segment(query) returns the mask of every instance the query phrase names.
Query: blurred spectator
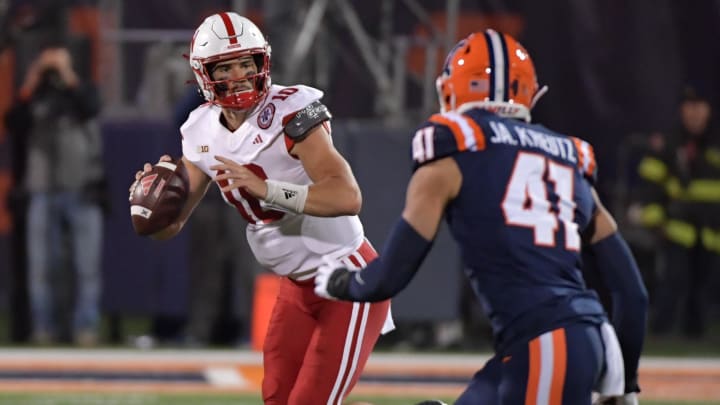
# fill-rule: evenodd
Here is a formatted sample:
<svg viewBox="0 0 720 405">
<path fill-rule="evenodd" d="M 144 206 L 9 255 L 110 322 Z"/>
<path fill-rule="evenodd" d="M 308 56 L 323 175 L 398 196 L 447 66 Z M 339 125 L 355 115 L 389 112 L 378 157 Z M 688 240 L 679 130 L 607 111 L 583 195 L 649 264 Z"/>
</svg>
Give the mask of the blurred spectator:
<svg viewBox="0 0 720 405">
<path fill-rule="evenodd" d="M 692 337 L 699 337 L 705 332 L 709 290 L 707 286 L 711 269 L 717 268 L 720 251 L 720 151 L 716 129 L 712 124 L 712 109 L 708 97 L 702 93 L 702 88 L 688 85 L 684 89 L 680 109 L 680 127 L 666 138 L 659 134 L 650 135 L 647 153 L 640 162 L 638 172 L 644 184 L 636 194 L 639 203 L 631 207 L 629 214 L 631 220 L 655 230 L 658 236 L 661 258 L 657 266 L 657 288 L 654 304 L 654 314 L 651 327 L 653 332 L 660 334 L 672 332 L 679 310 L 683 311 L 681 319 L 683 334 Z"/>
<path fill-rule="evenodd" d="M 23 181 L 23 190 L 28 193 L 27 234 L 28 269 L 32 319 L 32 338 L 34 342 L 45 344 L 57 339 L 58 326 L 54 319 L 54 296 L 62 293 L 54 287 L 68 284 L 55 279 L 64 263 L 71 262 L 76 274 L 73 328 L 75 342 L 81 345 L 92 345 L 96 343 L 99 323 L 100 269 L 103 228 L 103 209 L 107 207 L 100 132 L 95 118 L 100 110 L 99 94 L 94 85 L 77 74 L 70 51 L 61 45 L 43 49 L 27 70 L 16 101 L 6 115 L 6 125 L 12 136 L 25 138 L 27 146 L 26 166 Z M 62 250 L 69 245 L 70 251 Z"/>
<path fill-rule="evenodd" d="M 219 192 L 209 192 L 195 209 L 189 221 L 190 229 L 190 246 L 194 253 L 190 255 L 190 292 L 188 321 L 185 330 L 183 343 L 189 346 L 203 346 L 214 343 L 248 343 L 255 275 L 261 271 L 248 246 L 245 235 L 245 221 L 233 210 L 228 210 Z M 206 102 L 196 86 L 190 86 L 187 91 L 175 107 L 174 122 L 179 130 L 192 110 Z"/>
</svg>

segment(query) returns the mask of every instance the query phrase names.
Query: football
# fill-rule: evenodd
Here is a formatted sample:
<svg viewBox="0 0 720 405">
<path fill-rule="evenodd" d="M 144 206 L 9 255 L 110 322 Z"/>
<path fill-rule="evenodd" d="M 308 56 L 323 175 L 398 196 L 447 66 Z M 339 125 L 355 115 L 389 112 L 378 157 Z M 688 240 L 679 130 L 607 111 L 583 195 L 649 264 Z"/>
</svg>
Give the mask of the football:
<svg viewBox="0 0 720 405">
<path fill-rule="evenodd" d="M 136 184 L 130 195 L 130 210 L 133 227 L 136 233 L 143 236 L 151 235 L 165 228 L 177 219 L 188 197 L 189 180 L 187 172 L 181 160 L 175 162 L 160 162 L 153 166 L 152 170 L 144 174 Z"/>
</svg>

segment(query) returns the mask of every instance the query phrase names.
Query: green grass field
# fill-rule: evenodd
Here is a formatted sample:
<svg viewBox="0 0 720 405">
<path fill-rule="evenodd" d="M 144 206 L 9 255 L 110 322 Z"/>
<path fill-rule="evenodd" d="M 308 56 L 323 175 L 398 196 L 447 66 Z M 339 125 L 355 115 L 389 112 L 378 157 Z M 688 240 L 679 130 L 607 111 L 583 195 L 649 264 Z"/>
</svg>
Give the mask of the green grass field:
<svg viewBox="0 0 720 405">
<path fill-rule="evenodd" d="M 132 394 L 68 394 L 64 393 L 52 394 L 15 394 L 1 393 L 0 398 L 0 404 L 15 405 L 257 405 L 262 403 L 259 397 L 255 395 L 236 395 L 224 394 L 220 395 L 166 394 L 148 394 L 144 393 Z M 352 398 L 347 402 L 358 401 L 364 401 L 379 405 L 412 405 L 426 398 L 400 397 L 372 397 L 358 396 Z M 720 405 L 720 401 L 702 402 L 660 401 L 649 401 L 641 400 L 642 405 Z M 452 398 L 439 398 L 451 404 Z"/>
</svg>

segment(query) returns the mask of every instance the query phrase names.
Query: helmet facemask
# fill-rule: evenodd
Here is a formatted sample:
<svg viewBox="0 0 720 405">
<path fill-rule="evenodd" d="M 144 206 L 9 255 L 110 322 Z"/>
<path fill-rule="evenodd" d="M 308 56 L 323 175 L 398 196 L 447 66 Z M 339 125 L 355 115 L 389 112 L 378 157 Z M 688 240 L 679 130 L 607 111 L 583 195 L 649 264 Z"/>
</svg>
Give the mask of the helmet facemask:
<svg viewBox="0 0 720 405">
<path fill-rule="evenodd" d="M 193 71 L 203 80 L 199 80 L 203 93 L 208 101 L 225 108 L 244 110 L 251 109 L 263 99 L 270 85 L 269 67 L 270 63 L 269 56 L 264 49 L 250 49 L 197 60 L 193 65 Z M 217 80 L 213 78 L 212 70 L 219 63 L 240 58 L 251 54 L 256 68 L 256 73 L 242 77 Z"/>
<path fill-rule="evenodd" d="M 227 108 L 242 110 L 250 110 L 263 100 L 271 85 L 270 72 L 271 49 L 263 34 L 253 22 L 233 12 L 224 12 L 208 16 L 196 30 L 190 43 L 189 62 L 204 98 L 209 102 Z M 213 75 L 212 68 L 219 63 L 236 59 L 246 59 L 251 55 L 256 68 L 254 74 L 246 67 L 242 66 L 244 77 L 232 78 L 228 75 Z M 245 64 L 244 60 L 239 63 Z"/>
</svg>

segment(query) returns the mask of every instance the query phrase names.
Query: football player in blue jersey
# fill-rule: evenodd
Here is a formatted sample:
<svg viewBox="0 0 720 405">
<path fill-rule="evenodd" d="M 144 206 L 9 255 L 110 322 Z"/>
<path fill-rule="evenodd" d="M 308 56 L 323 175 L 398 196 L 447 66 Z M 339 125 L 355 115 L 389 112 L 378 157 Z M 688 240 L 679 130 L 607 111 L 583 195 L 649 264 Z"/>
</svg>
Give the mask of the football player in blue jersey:
<svg viewBox="0 0 720 405">
<path fill-rule="evenodd" d="M 479 301 L 493 326 L 495 354 L 475 375 L 455 404 L 553 404 L 590 405 L 593 391 L 601 396 L 595 403 L 637 404 L 637 368 L 645 334 L 648 296 L 636 264 L 611 215 L 600 202 L 595 191 L 596 166 L 592 146 L 579 139 L 566 136 L 530 122 L 530 110 L 547 88 L 539 89 L 532 60 L 526 50 L 509 35 L 490 30 L 475 33 L 460 41 L 449 54 L 436 84 L 442 110 L 420 126 L 411 142 L 414 171 L 408 186 L 405 207 L 380 256 L 360 271 L 351 271 L 329 260 L 314 279 L 318 296 L 351 301 L 379 301 L 394 296 L 408 284 L 429 251 L 443 216 L 460 249 L 466 274 Z M 591 249 L 612 297 L 611 324 L 595 292 L 587 288 L 581 274 L 581 249 Z"/>
</svg>

